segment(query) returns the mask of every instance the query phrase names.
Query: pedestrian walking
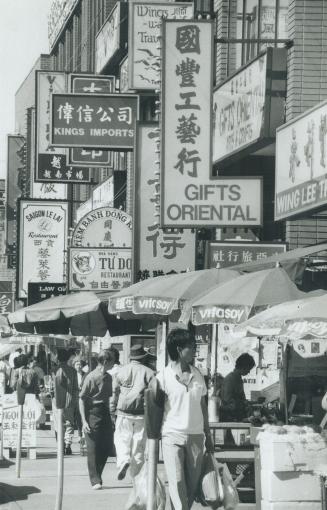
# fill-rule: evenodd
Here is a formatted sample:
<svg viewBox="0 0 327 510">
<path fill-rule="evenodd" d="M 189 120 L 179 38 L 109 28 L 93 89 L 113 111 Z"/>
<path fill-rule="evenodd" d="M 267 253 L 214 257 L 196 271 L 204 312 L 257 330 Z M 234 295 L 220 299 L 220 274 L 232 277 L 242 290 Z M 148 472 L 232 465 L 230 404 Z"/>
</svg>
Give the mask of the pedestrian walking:
<svg viewBox="0 0 327 510">
<path fill-rule="evenodd" d="M 170 497 L 174 510 L 189 510 L 192 506 L 200 478 L 204 448 L 204 445 L 208 452 L 214 452 L 209 426 L 207 404 L 205 398 L 207 392 L 204 378 L 198 369 L 193 366 L 193 361 L 195 353 L 195 336 L 187 330 L 175 329 L 168 334 L 167 341 L 167 348 L 170 360 L 169 364 L 156 375 L 159 387 L 165 393 L 165 399 L 162 429 L 162 443 L 163 457 L 168 481 Z"/>
<path fill-rule="evenodd" d="M 83 372 L 83 366 L 82 361 L 79 357 L 75 358 L 73 362 L 73 366 L 76 371 L 78 385 L 78 389 L 79 393 L 82 387 L 83 383 L 83 382 L 86 376 L 85 372 Z M 83 427 L 81 415 L 80 413 L 79 406 L 76 406 L 75 415 L 75 424 L 76 424 L 79 437 L 79 440 L 81 449 L 84 449 L 85 439 L 83 436 Z"/>
<path fill-rule="evenodd" d="M 131 347 L 130 356 L 131 362 L 121 367 L 116 375 L 119 391 L 119 396 L 117 406 L 117 415 L 115 433 L 115 443 L 117 459 L 118 475 L 118 479 L 121 480 L 125 477 L 128 468 L 132 479 L 138 474 L 144 463 L 144 458 L 146 443 L 146 436 L 144 416 L 144 393 L 154 375 L 153 371 L 145 365 L 148 354 L 141 345 L 136 345 Z"/>
<path fill-rule="evenodd" d="M 119 385 L 117 379 L 117 375 L 121 366 L 120 363 L 120 354 L 117 348 L 110 346 L 108 350 L 111 352 L 114 358 L 114 364 L 111 369 L 107 371 L 112 377 L 112 396 L 110 397 L 109 404 L 110 414 L 114 428 L 115 429 L 116 420 L 117 416 L 116 417 L 117 406 L 119 395 Z"/>
<path fill-rule="evenodd" d="M 87 447 L 87 462 L 90 481 L 93 489 L 98 490 L 102 488 L 102 473 L 109 456 L 113 455 L 114 451 L 113 438 L 113 429 L 109 411 L 109 400 L 112 394 L 112 376 L 106 372 L 113 366 L 114 362 L 113 354 L 110 351 L 106 350 L 99 353 L 97 367 L 85 376 L 80 395 L 79 405 Z"/>
<path fill-rule="evenodd" d="M 12 382 L 12 389 L 16 392 L 18 383 L 18 381 L 27 394 L 33 394 L 38 396 L 40 392 L 38 376 L 34 368 L 29 368 L 29 360 L 28 356 L 24 354 L 20 354 L 20 355 L 14 358 L 15 369 L 14 370 Z"/>
<path fill-rule="evenodd" d="M 55 377 L 60 386 L 66 390 L 66 404 L 63 411 L 64 429 L 64 451 L 65 455 L 72 455 L 72 451 L 71 446 L 73 441 L 76 409 L 78 405 L 78 396 L 79 392 L 78 387 L 78 383 L 76 371 L 73 367 L 69 365 L 74 352 L 70 350 L 59 349 L 57 353 L 57 358 L 59 365 L 55 375 Z M 54 399 L 53 404 L 54 410 L 56 410 Z"/>
</svg>

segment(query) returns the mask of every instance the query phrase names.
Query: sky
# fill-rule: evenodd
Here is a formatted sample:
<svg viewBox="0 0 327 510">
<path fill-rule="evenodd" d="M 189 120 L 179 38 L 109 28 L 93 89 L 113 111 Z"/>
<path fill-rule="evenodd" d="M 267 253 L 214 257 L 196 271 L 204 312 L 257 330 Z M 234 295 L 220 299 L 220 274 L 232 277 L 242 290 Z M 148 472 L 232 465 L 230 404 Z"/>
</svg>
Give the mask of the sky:
<svg viewBox="0 0 327 510">
<path fill-rule="evenodd" d="M 6 135 L 15 133 L 15 93 L 31 69 L 41 53 L 48 53 L 49 49 L 47 34 L 47 19 L 52 0 L 0 0 L 0 107 L 0 178 L 6 178 L 7 152 Z"/>
</svg>

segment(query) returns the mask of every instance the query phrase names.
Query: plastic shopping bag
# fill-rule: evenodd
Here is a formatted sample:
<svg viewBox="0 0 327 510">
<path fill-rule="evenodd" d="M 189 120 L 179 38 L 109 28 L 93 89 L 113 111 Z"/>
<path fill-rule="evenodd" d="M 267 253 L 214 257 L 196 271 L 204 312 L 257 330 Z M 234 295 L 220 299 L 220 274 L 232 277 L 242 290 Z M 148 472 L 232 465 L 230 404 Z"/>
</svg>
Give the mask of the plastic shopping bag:
<svg viewBox="0 0 327 510">
<path fill-rule="evenodd" d="M 139 474 L 135 478 L 133 484 L 133 488 L 130 494 L 125 510 L 146 510 L 147 500 L 147 474 L 148 466 L 147 462 L 145 462 Z M 156 510 L 165 510 L 166 498 L 165 488 L 163 483 L 157 475 L 156 492 Z"/>
<path fill-rule="evenodd" d="M 202 472 L 200 481 L 199 492 L 197 499 L 201 502 L 203 506 L 210 506 L 214 510 L 223 504 L 224 496 L 224 491 L 222 478 L 218 464 L 213 454 L 206 452 L 203 459 Z"/>
<path fill-rule="evenodd" d="M 235 510 L 239 503 L 239 499 L 238 494 L 233 481 L 232 477 L 226 464 L 222 465 L 222 473 L 224 493 L 223 504 L 224 510 Z"/>
</svg>

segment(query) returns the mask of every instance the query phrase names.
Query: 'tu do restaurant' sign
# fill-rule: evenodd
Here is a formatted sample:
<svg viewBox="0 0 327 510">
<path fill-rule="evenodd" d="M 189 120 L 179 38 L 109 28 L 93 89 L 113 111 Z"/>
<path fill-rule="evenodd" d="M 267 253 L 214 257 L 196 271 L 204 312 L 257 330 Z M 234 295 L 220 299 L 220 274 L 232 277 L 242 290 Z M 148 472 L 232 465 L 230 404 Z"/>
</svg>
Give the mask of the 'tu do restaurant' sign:
<svg viewBox="0 0 327 510">
<path fill-rule="evenodd" d="M 132 150 L 134 145 L 135 127 L 138 118 L 139 100 L 138 95 L 116 94 L 99 95 L 95 94 L 52 94 L 52 100 L 51 143 L 57 147 L 73 147 L 126 150 Z"/>
</svg>

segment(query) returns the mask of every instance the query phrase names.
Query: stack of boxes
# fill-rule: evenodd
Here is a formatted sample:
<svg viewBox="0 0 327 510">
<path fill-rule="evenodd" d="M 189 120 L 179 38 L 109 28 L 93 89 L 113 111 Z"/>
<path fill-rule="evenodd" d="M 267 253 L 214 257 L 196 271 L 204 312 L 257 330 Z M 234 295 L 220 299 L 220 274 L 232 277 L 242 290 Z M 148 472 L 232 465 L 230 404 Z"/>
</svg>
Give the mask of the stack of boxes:
<svg viewBox="0 0 327 510">
<path fill-rule="evenodd" d="M 321 510 L 321 484 L 319 474 L 319 467 L 326 466 L 327 460 L 327 444 L 324 438 L 308 427 L 286 426 L 266 426 L 265 430 L 259 434 L 258 438 L 260 446 L 261 470 L 261 491 L 262 497 L 261 510 Z"/>
</svg>

